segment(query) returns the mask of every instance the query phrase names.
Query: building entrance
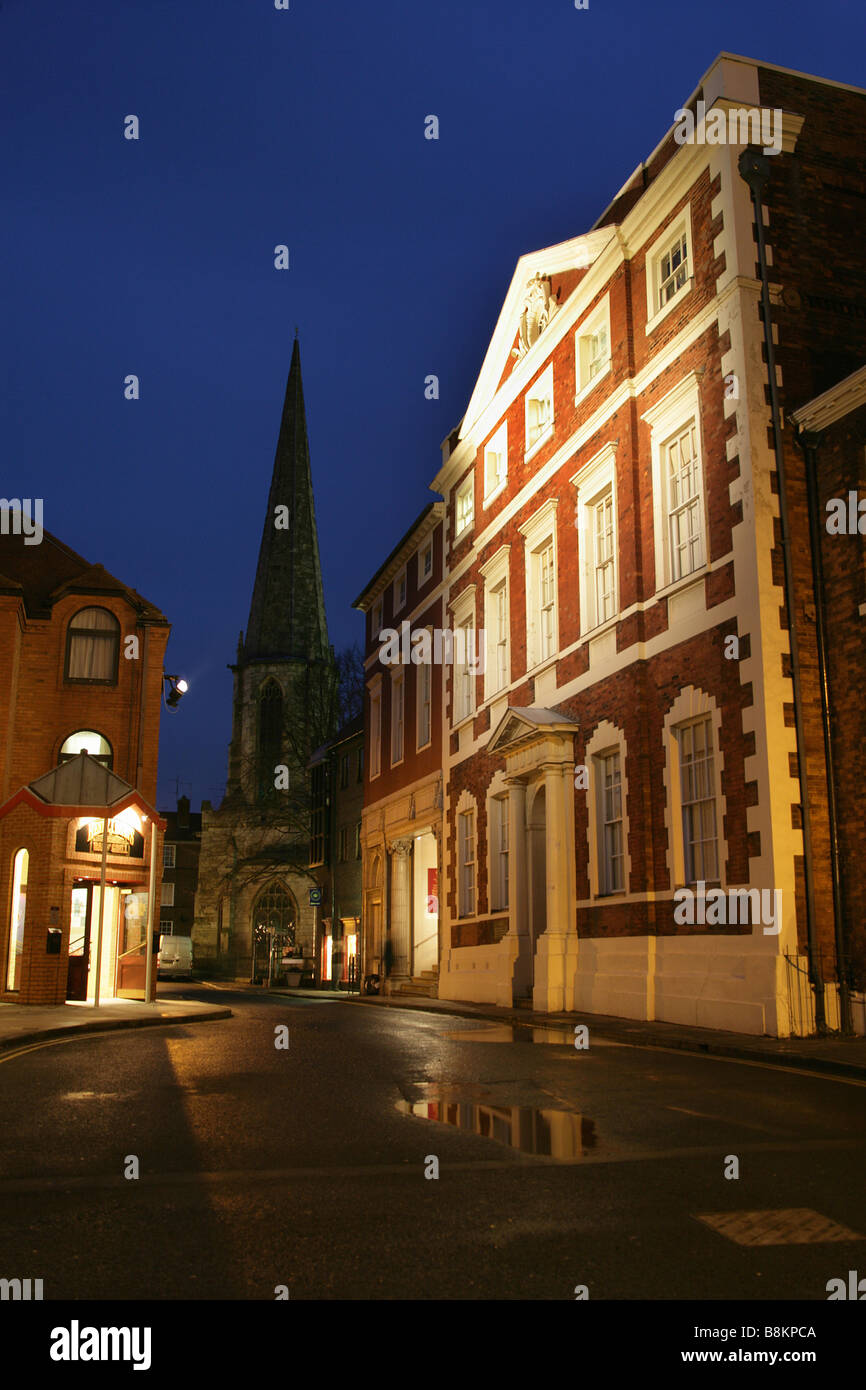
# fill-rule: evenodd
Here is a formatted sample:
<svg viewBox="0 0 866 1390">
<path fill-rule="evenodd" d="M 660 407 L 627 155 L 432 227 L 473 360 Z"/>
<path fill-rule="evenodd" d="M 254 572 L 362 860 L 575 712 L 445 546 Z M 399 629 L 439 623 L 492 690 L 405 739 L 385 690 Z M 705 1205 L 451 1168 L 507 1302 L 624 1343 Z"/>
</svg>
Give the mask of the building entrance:
<svg viewBox="0 0 866 1390">
<path fill-rule="evenodd" d="M 130 887 L 106 884 L 99 977 L 99 1000 L 116 997 L 144 1000 L 146 981 L 146 947 L 147 893 Z M 97 956 L 100 913 L 100 885 L 97 881 L 79 880 L 72 889 L 67 986 L 67 1000 L 93 1002 L 96 996 Z"/>
</svg>

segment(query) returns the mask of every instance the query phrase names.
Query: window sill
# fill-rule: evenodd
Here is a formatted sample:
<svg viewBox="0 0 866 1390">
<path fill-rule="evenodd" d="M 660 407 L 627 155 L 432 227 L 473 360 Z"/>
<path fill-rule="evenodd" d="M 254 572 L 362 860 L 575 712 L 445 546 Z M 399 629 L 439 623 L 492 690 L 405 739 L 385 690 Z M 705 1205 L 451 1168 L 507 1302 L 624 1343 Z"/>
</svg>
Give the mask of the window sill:
<svg viewBox="0 0 866 1390">
<path fill-rule="evenodd" d="M 689 588 L 694 587 L 703 582 L 710 571 L 709 567 L 706 563 L 678 580 L 667 583 L 663 588 L 657 590 L 655 595 L 656 601 L 665 600 Z"/>
<path fill-rule="evenodd" d="M 611 359 L 608 357 L 602 369 L 580 387 L 577 391 L 574 401 L 575 407 L 583 402 L 591 393 L 594 388 L 611 373 Z"/>
<path fill-rule="evenodd" d="M 579 646 L 598 637 L 604 635 L 609 631 L 616 628 L 619 621 L 619 609 L 615 614 L 601 622 L 589 627 L 580 633 Z"/>
<path fill-rule="evenodd" d="M 657 310 L 647 322 L 644 334 L 649 335 L 676 306 L 688 296 L 694 284 L 694 275 L 691 275 L 685 283 L 676 293 L 661 309 Z"/>
<path fill-rule="evenodd" d="M 505 490 L 507 483 L 507 475 L 491 492 L 484 497 L 483 501 L 483 505 L 485 509 Z"/>
<path fill-rule="evenodd" d="M 544 659 L 526 670 L 523 679 L 536 678 L 552 667 L 554 667 L 559 659 L 559 654 L 556 650 L 551 656 Z"/>
<path fill-rule="evenodd" d="M 554 421 L 544 430 L 544 432 L 532 445 L 524 454 L 524 463 L 528 462 L 553 436 L 554 432 Z"/>
<path fill-rule="evenodd" d="M 469 534 L 474 530 L 474 518 L 473 521 L 466 524 L 458 531 L 456 531 L 453 540 L 453 544 L 456 544 Z"/>
</svg>

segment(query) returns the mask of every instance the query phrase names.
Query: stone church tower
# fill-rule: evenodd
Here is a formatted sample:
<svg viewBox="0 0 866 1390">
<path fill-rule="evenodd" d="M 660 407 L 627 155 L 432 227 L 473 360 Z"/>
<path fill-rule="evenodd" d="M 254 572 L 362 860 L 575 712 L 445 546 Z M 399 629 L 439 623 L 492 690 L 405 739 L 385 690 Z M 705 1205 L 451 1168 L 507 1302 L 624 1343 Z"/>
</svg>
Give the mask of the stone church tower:
<svg viewBox="0 0 866 1390">
<path fill-rule="evenodd" d="M 234 666 L 233 717 L 226 794 L 217 811 L 203 801 L 201 851 L 193 935 L 195 960 L 217 973 L 245 977 L 252 973 L 254 953 L 256 973 L 267 972 L 266 933 L 274 929 L 301 952 L 309 969 L 314 965 L 315 909 L 309 906 L 309 890 L 316 882 L 306 871 L 309 858 L 309 757 L 333 732 L 336 714 L 336 683 L 333 651 L 329 646 L 321 576 L 298 342 L 294 344 L 246 634 L 241 633 Z"/>
</svg>

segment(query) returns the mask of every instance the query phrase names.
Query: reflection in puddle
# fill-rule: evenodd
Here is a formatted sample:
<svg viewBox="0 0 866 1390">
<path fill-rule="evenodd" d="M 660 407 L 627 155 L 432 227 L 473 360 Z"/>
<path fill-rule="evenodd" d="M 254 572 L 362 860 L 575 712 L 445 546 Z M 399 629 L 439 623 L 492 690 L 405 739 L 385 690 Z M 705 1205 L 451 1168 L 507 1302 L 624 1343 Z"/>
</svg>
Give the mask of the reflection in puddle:
<svg viewBox="0 0 866 1390">
<path fill-rule="evenodd" d="M 574 1031 L 551 1026 L 501 1025 L 494 1024 L 486 1027 L 446 1031 L 443 1036 L 460 1042 L 484 1042 L 501 1043 L 524 1042 L 559 1045 L 574 1048 Z M 629 1046 L 606 1039 L 590 1036 L 589 1049 L 579 1050 L 584 1056 L 595 1048 Z"/>
<path fill-rule="evenodd" d="M 526 1153 L 564 1160 L 580 1158 L 596 1145 L 595 1121 L 582 1115 L 569 1111 L 516 1106 L 501 1106 L 456 1102 L 441 1098 L 434 1100 L 425 1100 L 416 1102 L 400 1101 L 397 1106 L 400 1112 L 443 1123 L 502 1143 Z"/>
</svg>

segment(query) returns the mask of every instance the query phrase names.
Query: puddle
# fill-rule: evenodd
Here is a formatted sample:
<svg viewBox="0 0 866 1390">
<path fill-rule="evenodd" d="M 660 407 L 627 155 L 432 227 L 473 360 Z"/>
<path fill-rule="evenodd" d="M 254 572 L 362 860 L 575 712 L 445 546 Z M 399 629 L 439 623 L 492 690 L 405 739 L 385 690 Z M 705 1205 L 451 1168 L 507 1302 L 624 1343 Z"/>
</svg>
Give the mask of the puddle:
<svg viewBox="0 0 866 1390">
<path fill-rule="evenodd" d="M 562 1160 L 579 1159 L 596 1147 L 595 1121 L 572 1111 L 518 1106 L 500 1106 L 452 1101 L 445 1097 L 414 1102 L 399 1101 L 396 1108 L 402 1113 L 449 1125 L 503 1144 L 528 1154 Z"/>
<path fill-rule="evenodd" d="M 510 1043 L 517 1042 L 566 1046 L 574 1050 L 574 1031 L 566 1027 L 493 1024 L 488 1027 L 447 1031 L 442 1036 L 456 1041 L 471 1042 Z M 583 1055 L 597 1048 L 629 1046 L 609 1040 L 595 1037 L 590 1034 L 589 1049 L 578 1049 Z"/>
</svg>

